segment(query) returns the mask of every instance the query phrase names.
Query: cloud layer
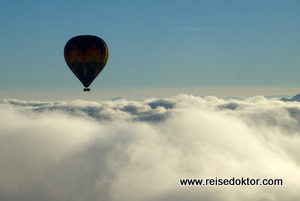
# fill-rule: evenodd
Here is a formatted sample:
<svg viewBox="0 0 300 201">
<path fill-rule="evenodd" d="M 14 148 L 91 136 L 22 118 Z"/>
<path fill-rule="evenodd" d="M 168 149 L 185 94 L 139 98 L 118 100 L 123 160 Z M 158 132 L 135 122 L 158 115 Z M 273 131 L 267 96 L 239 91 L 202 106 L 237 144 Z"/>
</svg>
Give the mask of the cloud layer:
<svg viewBox="0 0 300 201">
<path fill-rule="evenodd" d="M 13 99 L 3 99 L 0 104 L 0 199 L 8 201 L 57 200 L 75 200 L 82 201 L 95 200 L 118 201 L 123 200 L 140 201 L 161 200 L 165 201 L 200 200 L 299 200 L 300 192 L 300 104 L 295 102 L 284 102 L 257 96 L 243 100 L 225 100 L 214 97 L 197 97 L 185 95 L 179 95 L 171 98 L 155 98 L 142 101 L 131 101 L 122 99 L 114 101 L 95 102 L 78 100 L 67 102 L 46 102 L 24 101 Z M 283 186 L 180 186 L 179 178 L 216 178 L 245 177 L 275 179 L 283 179 Z"/>
</svg>

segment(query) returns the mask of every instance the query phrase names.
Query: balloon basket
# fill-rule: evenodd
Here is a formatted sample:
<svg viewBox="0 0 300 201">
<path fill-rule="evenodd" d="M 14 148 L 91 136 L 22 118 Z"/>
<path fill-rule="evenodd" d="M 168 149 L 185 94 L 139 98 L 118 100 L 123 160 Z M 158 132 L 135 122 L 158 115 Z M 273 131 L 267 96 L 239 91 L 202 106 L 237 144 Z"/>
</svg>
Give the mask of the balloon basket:
<svg viewBox="0 0 300 201">
<path fill-rule="evenodd" d="M 90 88 L 84 88 L 83 91 L 90 91 Z"/>
</svg>

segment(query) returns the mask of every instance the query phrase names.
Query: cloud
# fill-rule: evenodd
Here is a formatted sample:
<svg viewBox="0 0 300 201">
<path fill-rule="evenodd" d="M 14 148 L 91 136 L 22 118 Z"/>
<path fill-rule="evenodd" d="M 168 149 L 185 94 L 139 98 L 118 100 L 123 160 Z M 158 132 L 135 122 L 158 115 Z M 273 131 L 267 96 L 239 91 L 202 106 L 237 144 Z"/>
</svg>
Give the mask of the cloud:
<svg viewBox="0 0 300 201">
<path fill-rule="evenodd" d="M 216 31 L 223 30 L 223 28 L 220 28 L 206 27 L 199 28 L 195 27 L 178 27 L 180 28 L 176 28 L 180 30 L 195 31 Z"/>
<path fill-rule="evenodd" d="M 198 97 L 186 95 L 180 95 L 168 98 L 156 98 L 139 101 L 120 99 L 113 101 L 96 102 L 77 100 L 66 102 L 50 102 L 22 101 L 14 99 L 3 99 L 0 104 L 0 199 L 18 201 L 47 200 L 76 200 L 80 201 L 93 200 L 143 200 L 147 201 L 154 200 L 210 200 L 298 200 L 300 193 L 300 153 L 300 121 L 300 104 L 295 102 L 283 102 L 258 96 L 240 100 L 225 100 L 214 97 Z M 179 186 L 179 178 L 216 178 L 242 177 L 276 179 L 283 179 L 283 186 Z"/>
</svg>

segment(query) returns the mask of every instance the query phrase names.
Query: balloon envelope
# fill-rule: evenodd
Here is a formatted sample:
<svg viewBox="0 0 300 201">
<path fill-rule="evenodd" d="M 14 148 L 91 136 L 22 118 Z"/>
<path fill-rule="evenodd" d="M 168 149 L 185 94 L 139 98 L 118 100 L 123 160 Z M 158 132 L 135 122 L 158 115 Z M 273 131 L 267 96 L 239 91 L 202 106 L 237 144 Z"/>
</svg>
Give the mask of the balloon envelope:
<svg viewBox="0 0 300 201">
<path fill-rule="evenodd" d="M 104 68 L 108 60 L 109 54 L 109 50 L 107 45 L 104 40 L 96 36 L 88 35 L 82 35 L 80 36 L 76 36 L 70 39 L 66 44 L 64 50 L 64 54 L 65 60 L 67 64 L 71 70 L 75 75 L 82 83 L 86 87 L 85 91 L 89 91 L 88 87 Z"/>
</svg>

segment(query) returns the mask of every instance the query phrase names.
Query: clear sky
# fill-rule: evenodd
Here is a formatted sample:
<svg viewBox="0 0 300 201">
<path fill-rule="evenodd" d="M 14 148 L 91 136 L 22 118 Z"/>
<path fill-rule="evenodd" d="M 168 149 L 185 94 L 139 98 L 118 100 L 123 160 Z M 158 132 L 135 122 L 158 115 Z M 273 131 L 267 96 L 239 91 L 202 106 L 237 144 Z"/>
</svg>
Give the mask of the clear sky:
<svg viewBox="0 0 300 201">
<path fill-rule="evenodd" d="M 110 49 L 110 58 L 106 67 L 91 86 L 92 92 L 117 91 L 121 92 L 133 90 L 153 90 L 209 88 L 299 88 L 300 60 L 299 54 L 300 50 L 300 1 L 296 0 L 161 0 L 112 0 L 60 1 L 56 0 L 46 1 L 30 0 L 32 1 L 11 0 L 2 2 L 0 9 L 0 39 L 1 49 L 0 98 L 10 95 L 18 94 L 50 91 L 54 95 L 77 91 L 83 94 L 81 84 L 68 68 L 63 57 L 63 49 L 66 42 L 74 36 L 84 34 L 97 35 L 106 41 Z M 212 91 L 211 95 L 217 95 Z"/>
</svg>

